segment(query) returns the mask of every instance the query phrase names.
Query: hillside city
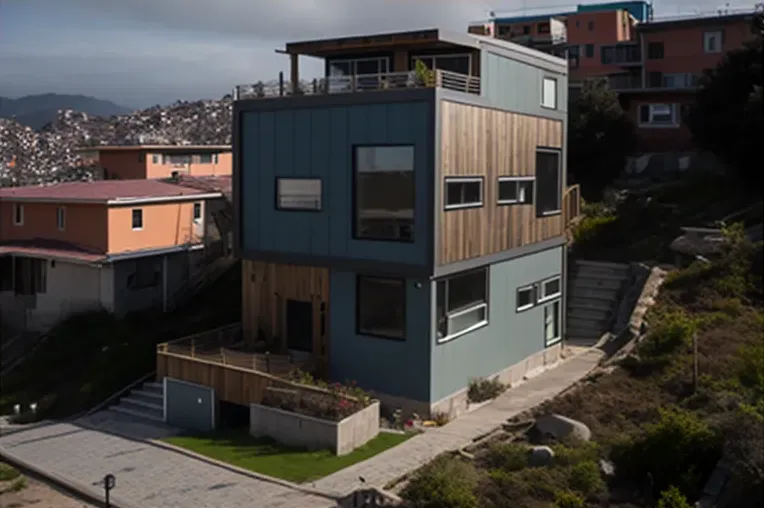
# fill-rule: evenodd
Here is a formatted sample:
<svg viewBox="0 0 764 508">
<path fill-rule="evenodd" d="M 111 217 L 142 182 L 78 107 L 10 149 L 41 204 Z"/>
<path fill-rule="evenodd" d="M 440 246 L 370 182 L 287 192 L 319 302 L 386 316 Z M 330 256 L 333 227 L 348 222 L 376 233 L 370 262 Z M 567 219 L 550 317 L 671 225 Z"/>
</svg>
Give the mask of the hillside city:
<svg viewBox="0 0 764 508">
<path fill-rule="evenodd" d="M 764 129 L 763 91 L 764 4 L 663 17 L 652 3 L 639 0 L 499 13 L 464 23 L 461 31 L 432 28 L 288 42 L 276 52 L 290 61 L 277 79 L 234 84 L 220 97 L 137 109 L 84 95 L 48 93 L 0 99 L 0 506 L 48 508 L 109 507 L 408 508 L 764 508 L 764 206 L 758 148 Z M 308 58 L 323 60 L 321 75 L 311 76 Z"/>
</svg>

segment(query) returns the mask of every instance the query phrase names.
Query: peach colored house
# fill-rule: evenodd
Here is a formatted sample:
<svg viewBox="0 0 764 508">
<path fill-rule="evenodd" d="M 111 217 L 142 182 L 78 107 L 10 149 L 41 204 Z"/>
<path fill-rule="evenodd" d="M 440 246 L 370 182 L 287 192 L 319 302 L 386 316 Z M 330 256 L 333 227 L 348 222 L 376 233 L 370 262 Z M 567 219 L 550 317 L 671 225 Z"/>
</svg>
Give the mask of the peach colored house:
<svg viewBox="0 0 764 508">
<path fill-rule="evenodd" d="M 175 175 L 198 177 L 215 176 L 230 176 L 232 166 L 231 149 L 230 145 L 135 145 L 133 146 L 102 146 L 82 148 L 78 151 L 89 160 L 94 160 L 104 171 L 103 179 L 151 179 L 168 178 Z"/>
<path fill-rule="evenodd" d="M 47 329 L 69 313 L 102 307 L 119 315 L 151 307 L 166 307 L 195 270 L 197 261 L 203 257 L 205 244 L 212 221 L 208 220 L 207 205 L 220 200 L 222 193 L 153 180 L 103 180 L 105 181 L 65 183 L 49 186 L 0 189 L 0 319 L 18 327 L 35 330 Z"/>
</svg>

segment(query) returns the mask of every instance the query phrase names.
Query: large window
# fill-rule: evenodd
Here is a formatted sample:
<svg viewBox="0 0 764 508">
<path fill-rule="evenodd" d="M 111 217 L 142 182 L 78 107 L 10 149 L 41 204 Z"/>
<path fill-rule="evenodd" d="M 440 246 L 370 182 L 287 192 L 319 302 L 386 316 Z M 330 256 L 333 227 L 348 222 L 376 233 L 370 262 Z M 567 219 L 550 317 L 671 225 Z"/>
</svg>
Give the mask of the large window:
<svg viewBox="0 0 764 508">
<path fill-rule="evenodd" d="M 533 195 L 534 177 L 499 177 L 498 182 L 498 199 L 497 203 L 500 205 L 517 204 L 532 204 L 533 200 Z"/>
<path fill-rule="evenodd" d="M 545 149 L 539 149 L 536 153 L 536 203 L 537 217 L 559 213 L 561 210 L 561 155 L 559 150 Z"/>
<path fill-rule="evenodd" d="M 296 178 L 278 178 L 276 182 L 277 191 L 276 194 L 276 208 L 280 210 L 289 210 L 320 211 L 322 208 L 322 187 L 320 179 Z"/>
<path fill-rule="evenodd" d="M 467 54 L 444 54 L 442 55 L 424 55 L 412 57 L 412 67 L 413 69 L 417 60 L 422 61 L 429 69 L 436 70 L 440 70 L 457 73 L 464 75 L 471 75 L 471 55 Z"/>
<path fill-rule="evenodd" d="M 553 78 L 544 77 L 542 81 L 541 100 L 541 106 L 548 109 L 557 109 L 557 80 Z"/>
<path fill-rule="evenodd" d="M 349 59 L 330 60 L 328 64 L 328 69 L 329 93 L 343 93 L 348 91 L 354 86 L 358 89 L 379 89 L 381 84 L 381 78 L 389 72 L 389 60 L 386 56 L 377 58 Z"/>
<path fill-rule="evenodd" d="M 358 239 L 380 240 L 410 242 L 414 241 L 415 181 L 414 166 L 414 146 L 359 146 L 355 148 L 354 167 L 355 201 L 354 237 Z"/>
<path fill-rule="evenodd" d="M 192 156 L 189 154 L 164 154 L 164 164 L 179 165 L 187 165 L 192 163 Z"/>
<path fill-rule="evenodd" d="M 357 277 L 357 334 L 401 340 L 405 339 L 406 320 L 405 315 L 405 281 L 401 279 L 361 276 Z"/>
<path fill-rule="evenodd" d="M 213 160 L 213 154 L 209 153 L 205 154 L 199 154 L 199 163 L 202 164 L 211 164 Z"/>
<path fill-rule="evenodd" d="M 676 104 L 641 104 L 639 107 L 639 125 L 642 127 L 676 127 L 679 125 L 678 108 Z"/>
<path fill-rule="evenodd" d="M 447 177 L 445 180 L 445 210 L 475 207 L 479 207 L 483 205 L 483 177 Z"/>
<path fill-rule="evenodd" d="M 442 342 L 469 332 L 486 324 L 488 320 L 488 268 L 480 269 L 460 274 L 436 282 L 437 330 L 438 341 Z"/>
<path fill-rule="evenodd" d="M 561 339 L 561 328 L 560 324 L 561 320 L 561 304 L 560 299 L 544 307 L 544 322 L 545 344 L 546 346 L 550 346 L 560 341 Z"/>
</svg>

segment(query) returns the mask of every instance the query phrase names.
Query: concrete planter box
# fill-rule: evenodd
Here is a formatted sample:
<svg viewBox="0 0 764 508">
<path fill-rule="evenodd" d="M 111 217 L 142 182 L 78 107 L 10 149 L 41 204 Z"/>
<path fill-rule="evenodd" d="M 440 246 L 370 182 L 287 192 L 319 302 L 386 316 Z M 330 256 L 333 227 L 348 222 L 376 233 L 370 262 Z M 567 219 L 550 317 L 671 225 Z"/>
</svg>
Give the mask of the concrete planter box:
<svg viewBox="0 0 764 508">
<path fill-rule="evenodd" d="M 311 449 L 330 449 L 337 455 L 345 455 L 368 442 L 379 434 L 380 405 L 378 401 L 373 401 L 369 406 L 338 422 L 330 421 L 258 404 L 251 404 L 250 415 L 250 434 L 255 437 L 270 437 L 284 444 Z"/>
</svg>

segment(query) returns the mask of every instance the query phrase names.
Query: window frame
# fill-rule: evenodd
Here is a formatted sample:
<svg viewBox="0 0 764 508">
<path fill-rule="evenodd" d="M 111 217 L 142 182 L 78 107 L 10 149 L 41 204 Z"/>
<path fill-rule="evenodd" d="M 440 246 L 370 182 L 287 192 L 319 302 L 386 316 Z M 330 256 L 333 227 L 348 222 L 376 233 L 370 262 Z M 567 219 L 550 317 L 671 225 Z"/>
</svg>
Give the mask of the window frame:
<svg viewBox="0 0 764 508">
<path fill-rule="evenodd" d="M 199 154 L 198 155 L 198 164 L 212 164 L 213 162 L 213 154 L 209 153 L 201 153 Z M 207 158 L 209 159 L 205 161 L 203 158 Z"/>
<path fill-rule="evenodd" d="M 406 342 L 407 314 L 407 304 L 406 295 L 407 283 L 406 278 L 356 274 L 355 299 L 355 333 L 359 336 L 383 339 L 401 342 Z M 366 332 L 361 329 L 361 283 L 363 279 L 371 279 L 395 282 L 400 283 L 402 308 L 403 310 L 403 327 L 401 336 Z"/>
<path fill-rule="evenodd" d="M 138 231 L 143 230 L 144 226 L 143 215 L 143 208 L 131 208 L 131 225 L 133 231 Z M 140 225 L 138 226 L 135 225 L 136 221 L 136 212 L 139 212 L 140 216 Z"/>
<path fill-rule="evenodd" d="M 537 301 L 538 289 L 537 283 L 531 283 L 518 287 L 516 290 L 516 299 L 515 303 L 516 313 L 520 313 L 524 312 L 533 308 L 537 305 Z M 531 295 L 530 303 L 525 305 L 519 306 L 519 298 L 520 292 L 530 291 Z"/>
<path fill-rule="evenodd" d="M 558 99 L 559 87 L 558 89 L 559 82 L 557 78 L 548 76 L 543 76 L 541 84 L 541 97 L 540 106 L 545 109 L 552 110 L 558 110 Z M 546 94 L 546 82 L 554 82 L 553 106 L 549 106 L 545 100 Z"/>
<path fill-rule="evenodd" d="M 538 153 L 548 153 L 557 155 L 557 159 L 558 163 L 557 168 L 557 209 L 540 212 L 538 208 L 539 204 L 539 200 L 538 167 L 535 168 L 536 175 L 535 173 L 536 182 L 534 185 L 534 203 L 536 206 L 536 217 L 538 218 L 558 215 L 562 213 L 563 189 L 562 191 L 563 168 L 563 158 L 561 149 L 552 147 L 537 146 L 535 151 L 536 157 L 533 163 L 537 162 Z"/>
<path fill-rule="evenodd" d="M 323 211 L 323 183 L 321 178 L 315 177 L 276 177 L 274 188 L 275 194 L 274 209 L 280 212 L 310 212 L 319 213 Z M 319 193 L 318 208 L 308 208 L 284 207 L 280 202 L 280 185 L 281 181 L 296 181 L 317 181 L 319 184 Z"/>
<path fill-rule="evenodd" d="M 379 242 L 389 242 L 406 244 L 416 242 L 416 236 L 417 191 L 416 172 L 416 161 L 417 149 L 415 144 L 397 143 L 380 143 L 376 144 L 356 144 L 352 146 L 352 238 L 355 240 Z M 358 166 L 358 150 L 362 148 L 412 148 L 412 166 L 411 173 L 413 181 L 413 196 L 412 209 L 411 232 L 410 238 L 377 237 L 373 236 L 362 236 L 359 231 L 358 202 L 358 194 L 359 190 L 358 179 L 359 175 Z"/>
<path fill-rule="evenodd" d="M 589 59 L 590 58 L 594 58 L 595 52 L 595 44 L 591 43 L 585 45 L 585 51 L 584 49 L 585 54 L 585 58 Z"/>
<path fill-rule="evenodd" d="M 558 343 L 562 340 L 562 304 L 561 300 L 556 300 L 544 305 L 543 320 L 544 347 L 550 347 Z M 548 338 L 546 333 L 547 329 L 546 328 L 547 314 L 550 310 L 554 313 L 556 320 L 556 336 L 552 338 Z"/>
<path fill-rule="evenodd" d="M 446 53 L 424 54 L 415 54 L 410 57 L 409 62 L 409 70 L 412 71 L 416 69 L 416 60 L 422 60 L 424 64 L 426 60 L 430 60 L 434 69 L 440 70 L 437 66 L 437 60 L 440 58 L 467 58 L 469 71 L 468 76 L 472 76 L 473 62 L 473 54 L 469 53 Z M 445 71 L 449 73 L 454 71 Z"/>
<path fill-rule="evenodd" d="M 152 153 L 151 160 L 152 164 L 162 164 L 162 158 L 160 154 L 156 153 Z"/>
<path fill-rule="evenodd" d="M 665 58 L 665 46 L 664 41 L 649 41 L 647 47 L 647 60 L 661 60 Z"/>
<path fill-rule="evenodd" d="M 536 185 L 534 176 L 499 176 L 497 179 L 497 206 L 520 205 L 532 205 L 535 200 Z M 500 198 L 500 183 L 513 182 L 518 183 L 523 182 L 531 182 L 532 188 L 529 200 L 524 201 L 503 199 Z M 517 187 L 519 191 L 519 184 Z"/>
<path fill-rule="evenodd" d="M 474 208 L 482 208 L 485 204 L 485 176 L 446 176 L 443 181 L 443 207 L 444 211 L 458 210 Z M 480 195 L 479 202 L 474 202 L 449 205 L 448 202 L 448 185 L 451 183 L 474 183 L 476 182 L 480 183 Z"/>
<path fill-rule="evenodd" d="M 641 128 L 680 128 L 680 121 L 678 113 L 678 103 L 643 103 L 638 105 L 638 126 Z M 654 119 L 653 106 L 670 106 L 672 114 L 672 121 L 669 123 L 654 123 Z M 644 107 L 648 107 L 648 121 L 642 121 L 642 112 Z"/>
<path fill-rule="evenodd" d="M 13 214 L 13 222 L 14 226 L 24 226 L 24 205 L 21 203 L 14 203 Z"/>
<path fill-rule="evenodd" d="M 723 30 L 708 30 L 703 32 L 703 36 L 702 41 L 704 54 L 718 54 L 723 53 Z M 715 38 L 718 46 L 716 50 L 709 50 L 708 46 L 708 42 L 711 38 Z"/>
<path fill-rule="evenodd" d="M 562 297 L 562 276 L 559 274 L 542 280 L 538 284 L 538 296 L 536 304 L 540 304 L 548 302 Z M 545 285 L 554 281 L 559 281 L 559 290 L 555 293 L 549 295 L 545 294 Z"/>
<path fill-rule="evenodd" d="M 472 269 L 448 275 L 435 281 L 435 289 L 434 293 L 436 310 L 434 327 L 436 343 L 441 344 L 448 342 L 489 325 L 490 319 L 490 265 L 478 268 Z M 485 290 L 484 301 L 481 303 L 461 308 L 457 310 L 448 312 L 449 286 L 449 280 L 480 271 L 484 271 L 485 283 Z M 437 306 L 438 284 L 445 283 L 444 296 L 444 309 L 443 313 L 447 323 L 447 332 L 449 319 L 461 316 L 479 309 L 484 310 L 484 318 L 480 321 L 468 327 L 457 332 L 438 337 L 439 328 L 438 323 L 441 316 L 437 311 Z"/>
<path fill-rule="evenodd" d="M 200 202 L 194 202 L 193 205 L 192 217 L 195 224 L 199 224 L 202 222 L 203 216 L 202 203 Z M 199 214 L 197 218 L 197 215 L 197 210 L 199 210 Z"/>
<path fill-rule="evenodd" d="M 66 227 L 66 207 L 60 206 L 56 208 L 56 223 L 58 231 L 65 231 Z"/>
</svg>

